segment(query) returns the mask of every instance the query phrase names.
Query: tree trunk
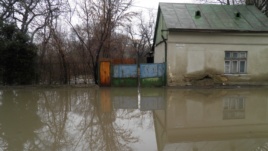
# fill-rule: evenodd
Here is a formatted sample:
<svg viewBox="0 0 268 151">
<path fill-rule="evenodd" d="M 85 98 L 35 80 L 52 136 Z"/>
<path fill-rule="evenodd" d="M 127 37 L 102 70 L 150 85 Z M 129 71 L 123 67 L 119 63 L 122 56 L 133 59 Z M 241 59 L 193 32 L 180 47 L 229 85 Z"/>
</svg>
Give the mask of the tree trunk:
<svg viewBox="0 0 268 151">
<path fill-rule="evenodd" d="M 64 51 L 62 47 L 63 47 L 63 44 L 61 40 L 55 32 L 54 29 L 52 29 L 54 41 L 57 47 L 60 58 L 63 68 L 63 84 L 67 84 L 68 82 L 68 75 L 67 66 L 67 62 L 65 56 Z"/>
<path fill-rule="evenodd" d="M 95 84 L 98 84 L 98 65 L 97 62 L 94 66 L 94 70 L 93 68 L 94 72 L 93 70 L 94 74 L 94 80 Z"/>
<path fill-rule="evenodd" d="M 227 5 L 230 5 L 230 0 L 227 0 Z"/>
<path fill-rule="evenodd" d="M 63 84 L 68 84 L 68 76 L 67 63 L 65 57 L 65 55 L 63 54 L 61 54 L 63 69 L 63 76 L 64 80 L 63 78 Z"/>
</svg>

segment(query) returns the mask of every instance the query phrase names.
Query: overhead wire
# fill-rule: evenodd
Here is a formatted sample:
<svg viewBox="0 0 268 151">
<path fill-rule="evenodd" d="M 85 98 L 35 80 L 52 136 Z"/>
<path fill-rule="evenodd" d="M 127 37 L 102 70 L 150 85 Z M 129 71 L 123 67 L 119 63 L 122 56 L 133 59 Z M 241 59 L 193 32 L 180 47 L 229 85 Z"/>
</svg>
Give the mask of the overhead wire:
<svg viewBox="0 0 268 151">
<path fill-rule="evenodd" d="M 156 8 L 152 8 L 141 6 L 135 5 L 131 5 L 132 7 L 136 7 L 145 9 L 152 10 L 153 9 L 154 10 L 158 10 Z"/>
</svg>

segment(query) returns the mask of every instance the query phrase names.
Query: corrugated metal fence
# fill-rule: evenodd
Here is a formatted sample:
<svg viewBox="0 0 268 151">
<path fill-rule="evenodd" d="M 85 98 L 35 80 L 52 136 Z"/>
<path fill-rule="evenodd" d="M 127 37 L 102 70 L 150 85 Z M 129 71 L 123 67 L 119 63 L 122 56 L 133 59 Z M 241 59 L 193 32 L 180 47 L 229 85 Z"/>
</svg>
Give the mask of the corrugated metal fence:
<svg viewBox="0 0 268 151">
<path fill-rule="evenodd" d="M 123 65 L 115 65 L 113 66 L 112 81 L 112 86 L 138 86 L 138 75 L 137 65 L 127 65 L 121 64 Z"/>
<path fill-rule="evenodd" d="M 140 86 L 145 87 L 157 87 L 164 86 L 165 84 L 165 65 L 164 63 L 144 64 L 140 64 L 140 68 L 138 68 L 137 64 L 114 64 L 110 62 L 112 64 L 107 64 L 107 66 L 111 66 L 111 70 L 109 74 L 110 75 L 107 75 L 107 71 L 104 72 L 102 65 L 100 68 L 100 86 L 130 86 L 138 86 L 140 83 Z M 111 76 L 110 84 L 109 82 L 107 85 L 107 80 L 106 81 L 102 81 L 102 79 L 106 79 L 110 79 Z M 107 61 L 104 61 L 99 64 L 103 65 L 102 64 Z"/>
<path fill-rule="evenodd" d="M 140 85 L 143 87 L 160 86 L 164 86 L 165 84 L 165 64 L 163 63 L 155 63 L 153 64 L 140 64 Z"/>
</svg>

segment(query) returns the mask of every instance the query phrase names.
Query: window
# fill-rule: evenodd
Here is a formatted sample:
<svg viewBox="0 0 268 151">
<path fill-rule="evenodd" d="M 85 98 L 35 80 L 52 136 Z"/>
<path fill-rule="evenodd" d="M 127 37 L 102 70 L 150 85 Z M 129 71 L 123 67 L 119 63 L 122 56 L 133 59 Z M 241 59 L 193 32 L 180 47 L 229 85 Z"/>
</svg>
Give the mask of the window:
<svg viewBox="0 0 268 151">
<path fill-rule="evenodd" d="M 223 103 L 223 118 L 224 120 L 235 119 L 244 119 L 245 117 L 245 98 L 241 97 L 237 96 L 239 97 L 230 97 L 224 98 Z"/>
<path fill-rule="evenodd" d="M 247 54 L 247 52 L 245 51 L 225 51 L 225 71 L 223 71 L 227 74 L 241 74 L 246 73 Z"/>
</svg>

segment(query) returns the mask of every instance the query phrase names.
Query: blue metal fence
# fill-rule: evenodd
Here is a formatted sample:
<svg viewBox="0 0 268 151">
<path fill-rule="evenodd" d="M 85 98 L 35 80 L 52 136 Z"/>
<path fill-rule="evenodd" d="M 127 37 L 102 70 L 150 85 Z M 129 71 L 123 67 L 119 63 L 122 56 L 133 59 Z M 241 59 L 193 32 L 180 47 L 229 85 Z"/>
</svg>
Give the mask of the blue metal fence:
<svg viewBox="0 0 268 151">
<path fill-rule="evenodd" d="M 122 65 L 114 65 L 113 68 L 113 77 L 116 78 L 137 78 L 137 65 L 133 64 L 135 65 L 126 65 L 120 64 Z"/>
<path fill-rule="evenodd" d="M 138 73 L 138 68 L 137 64 L 117 64 L 112 66 L 111 77 L 112 77 L 111 81 L 111 85 L 114 86 L 138 86 L 138 80 L 140 76 L 140 86 L 145 87 L 155 87 L 164 86 L 165 84 L 165 64 L 163 63 L 155 63 L 153 64 L 140 64 L 140 70 Z"/>
<path fill-rule="evenodd" d="M 155 63 L 153 64 L 140 64 L 140 85 L 145 87 L 156 86 L 161 86 L 165 85 L 165 64 L 163 63 Z"/>
<path fill-rule="evenodd" d="M 115 65 L 113 66 L 112 83 L 113 86 L 137 86 L 138 84 L 137 66 L 136 64 L 132 65 L 121 64 L 119 65 Z"/>
</svg>

